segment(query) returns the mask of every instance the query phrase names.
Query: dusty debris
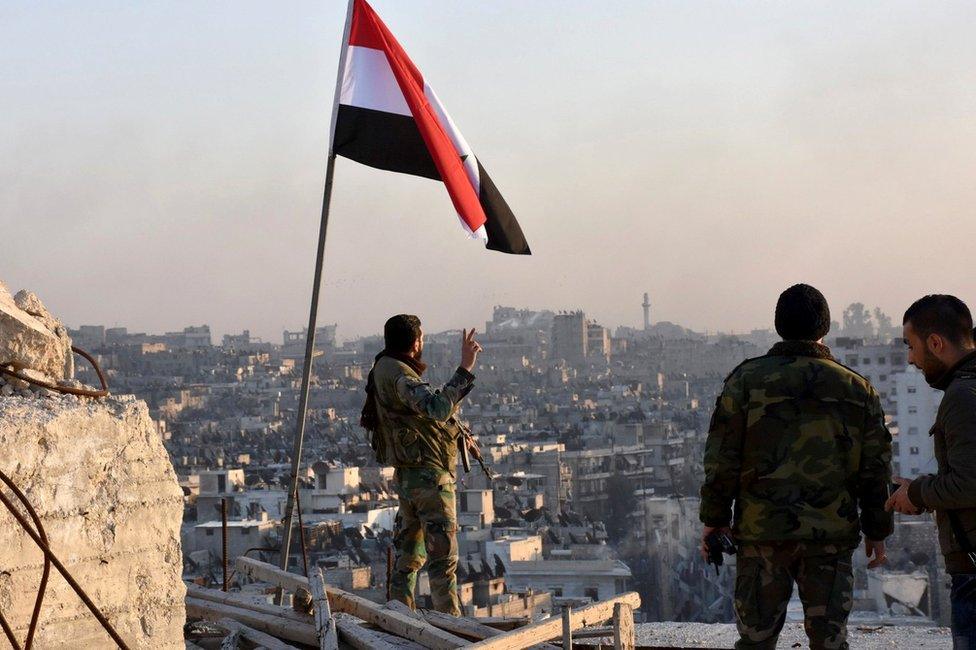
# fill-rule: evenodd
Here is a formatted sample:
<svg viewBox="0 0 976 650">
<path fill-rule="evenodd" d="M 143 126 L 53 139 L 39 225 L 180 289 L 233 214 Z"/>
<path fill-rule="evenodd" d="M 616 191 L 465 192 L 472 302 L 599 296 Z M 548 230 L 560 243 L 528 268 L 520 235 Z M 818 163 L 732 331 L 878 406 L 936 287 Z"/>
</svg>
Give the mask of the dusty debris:
<svg viewBox="0 0 976 650">
<path fill-rule="evenodd" d="M 299 575 L 285 572 L 269 564 L 241 556 L 236 562 L 237 576 L 272 584 L 293 594 L 311 588 L 316 610 L 314 617 L 270 604 L 255 602 L 247 596 L 194 586 L 187 587 L 187 612 L 189 619 L 230 620 L 283 640 L 316 646 L 323 650 L 337 647 L 336 634 L 345 647 L 362 648 L 433 648 L 443 650 L 461 647 L 505 650 L 536 649 L 555 650 L 547 641 L 562 638 L 565 623 L 559 618 L 550 618 L 505 631 L 488 627 L 476 619 L 456 618 L 423 611 L 413 612 L 397 601 L 381 605 L 324 583 L 320 570 L 312 571 L 311 581 Z M 640 596 L 632 592 L 582 607 L 572 613 L 567 624 L 571 632 L 612 620 L 611 633 L 620 648 L 634 649 L 633 608 L 640 605 Z"/>
</svg>

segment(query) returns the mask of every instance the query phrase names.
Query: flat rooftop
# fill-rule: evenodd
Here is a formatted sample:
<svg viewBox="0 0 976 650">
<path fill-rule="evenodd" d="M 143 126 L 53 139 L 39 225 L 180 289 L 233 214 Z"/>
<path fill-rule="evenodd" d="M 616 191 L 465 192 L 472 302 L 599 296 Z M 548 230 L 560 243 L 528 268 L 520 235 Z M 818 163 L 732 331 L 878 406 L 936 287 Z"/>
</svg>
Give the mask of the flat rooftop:
<svg viewBox="0 0 976 650">
<path fill-rule="evenodd" d="M 636 624 L 636 644 L 638 648 L 693 648 L 732 649 L 738 637 L 735 624 L 713 624 L 666 622 Z M 952 642 L 949 629 L 943 627 L 877 626 L 861 625 L 854 622 L 848 626 L 850 648 L 860 650 L 888 650 L 892 648 L 911 649 L 921 648 L 951 650 Z M 808 641 L 801 623 L 788 622 L 779 638 L 777 649 L 808 648 Z M 598 646 L 602 639 L 574 639 L 574 644 Z"/>
</svg>

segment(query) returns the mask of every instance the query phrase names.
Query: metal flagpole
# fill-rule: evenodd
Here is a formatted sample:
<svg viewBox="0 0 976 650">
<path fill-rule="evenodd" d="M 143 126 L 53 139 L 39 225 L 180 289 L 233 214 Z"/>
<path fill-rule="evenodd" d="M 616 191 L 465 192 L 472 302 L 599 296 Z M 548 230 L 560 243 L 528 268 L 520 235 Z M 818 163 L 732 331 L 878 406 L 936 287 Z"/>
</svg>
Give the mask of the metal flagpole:
<svg viewBox="0 0 976 650">
<path fill-rule="evenodd" d="M 335 162 L 334 139 L 341 89 L 349 41 L 354 0 L 348 0 L 346 19 L 341 46 L 329 137 L 329 142 L 323 201 L 310 309 L 306 340 L 306 346 L 295 433 L 289 491 L 286 502 L 283 537 L 281 551 L 281 568 L 287 571 L 292 537 L 293 512 L 298 485 L 309 392 L 310 379 L 313 360 L 317 314 L 323 267 L 327 229 L 331 200 Z"/>
</svg>

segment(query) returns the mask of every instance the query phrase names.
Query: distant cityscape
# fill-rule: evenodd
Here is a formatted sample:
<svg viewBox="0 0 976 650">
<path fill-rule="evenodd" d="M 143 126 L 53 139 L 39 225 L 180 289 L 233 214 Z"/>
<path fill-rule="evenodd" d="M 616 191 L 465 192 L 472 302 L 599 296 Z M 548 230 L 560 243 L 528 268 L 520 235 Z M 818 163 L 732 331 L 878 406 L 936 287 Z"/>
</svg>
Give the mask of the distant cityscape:
<svg viewBox="0 0 976 650">
<path fill-rule="evenodd" d="M 732 569 L 706 566 L 699 555 L 698 487 L 702 478 L 702 454 L 712 408 L 727 374 L 744 359 L 762 355 L 778 338 L 770 329 L 741 334 L 701 334 L 671 322 L 653 322 L 650 297 L 643 294 L 643 328 L 602 326 L 581 312 L 495 307 L 479 338 L 485 350 L 476 369 L 476 387 L 461 408 L 497 476 L 491 481 L 475 467 L 470 474 L 458 473 L 459 587 L 464 614 L 478 616 L 532 616 L 633 590 L 641 592 L 643 621 L 732 622 Z M 260 341 L 245 330 L 215 343 L 206 324 L 160 335 L 130 332 L 126 328 L 83 325 L 70 331 L 74 344 L 96 355 L 114 393 L 131 393 L 145 400 L 178 474 L 186 499 L 182 532 L 185 578 L 206 586 L 221 582 L 221 517 L 226 507 L 230 561 L 241 554 L 277 562 L 306 336 L 306 331 L 284 331 L 280 343 Z M 392 469 L 376 465 L 365 433 L 358 425 L 366 375 L 384 343 L 379 335 L 339 342 L 340 324 L 319 326 L 299 495 L 302 535 L 291 552 L 296 569 L 306 562 L 323 567 L 331 584 L 385 602 L 387 558 L 396 506 Z M 884 313 L 854 303 L 834 325 L 827 340 L 836 359 L 868 378 L 880 392 L 894 440 L 895 473 L 909 477 L 936 470 L 929 430 L 941 397 L 908 362 L 900 331 Z M 933 521 L 927 516 L 897 520 L 885 570 L 867 572 L 862 553 L 857 557 L 854 623 L 947 624 L 948 598 Z M 431 383 L 445 382 L 458 363 L 460 330 L 428 333 L 423 354 Z M 791 620 L 803 619 L 798 600 L 790 607 Z M 430 594 L 422 575 L 419 593 Z M 95 383 L 82 369 L 80 379 Z"/>
</svg>

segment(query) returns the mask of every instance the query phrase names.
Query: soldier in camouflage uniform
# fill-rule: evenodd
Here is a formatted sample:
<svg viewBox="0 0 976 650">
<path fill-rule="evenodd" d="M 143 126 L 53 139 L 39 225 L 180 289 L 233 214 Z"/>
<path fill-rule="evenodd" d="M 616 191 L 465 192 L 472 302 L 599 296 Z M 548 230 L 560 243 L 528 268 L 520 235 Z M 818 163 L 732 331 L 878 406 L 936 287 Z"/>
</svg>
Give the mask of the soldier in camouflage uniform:
<svg viewBox="0 0 976 650">
<path fill-rule="evenodd" d="M 870 569 L 885 562 L 884 539 L 892 532 L 893 520 L 884 509 L 890 478 L 891 437 L 886 428 L 878 394 L 865 378 L 834 361 L 828 348 L 819 342 L 829 329 L 829 310 L 821 293 L 808 285 L 795 285 L 781 295 L 776 310 L 776 330 L 784 338 L 765 356 L 743 362 L 727 379 L 714 411 L 705 451 L 705 481 L 701 489 L 700 517 L 705 526 L 703 539 L 715 530 L 730 532 L 738 544 L 735 608 L 740 638 L 735 648 L 775 648 L 795 581 L 804 607 L 805 627 L 812 648 L 848 649 L 846 622 L 852 606 L 852 555 L 863 531 Z"/>
<path fill-rule="evenodd" d="M 455 480 L 460 429 L 454 418 L 459 403 L 472 388 L 474 377 L 471 373 L 481 348 L 474 338 L 474 330 L 462 334 L 462 363 L 448 382 L 437 391 L 420 377 L 426 368 L 422 361 L 423 336 L 417 316 L 399 315 L 389 319 L 384 329 L 386 349 L 378 355 L 369 379 L 362 423 L 373 435 L 372 443 L 380 463 L 394 466 L 399 503 L 394 532 L 395 562 L 391 585 L 391 596 L 413 608 L 417 574 L 426 559 L 434 609 L 456 616 L 460 615 L 456 578 L 458 558 Z M 475 444 L 466 442 L 472 455 L 480 454 Z"/>
</svg>

